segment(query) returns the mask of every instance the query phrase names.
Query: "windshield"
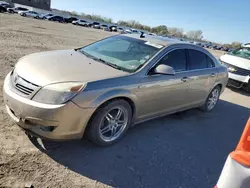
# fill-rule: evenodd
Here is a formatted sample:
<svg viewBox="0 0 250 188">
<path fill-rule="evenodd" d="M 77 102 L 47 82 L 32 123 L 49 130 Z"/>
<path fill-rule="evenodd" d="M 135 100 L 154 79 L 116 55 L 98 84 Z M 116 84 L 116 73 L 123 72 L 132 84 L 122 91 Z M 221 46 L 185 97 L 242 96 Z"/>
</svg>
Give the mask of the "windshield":
<svg viewBox="0 0 250 188">
<path fill-rule="evenodd" d="M 100 59 L 104 62 L 115 65 L 119 69 L 129 72 L 133 72 L 143 65 L 156 53 L 160 50 L 163 46 L 155 44 L 149 42 L 128 37 L 124 36 L 114 36 L 116 37 L 111 37 L 103 40 L 82 48 L 79 51 L 85 54 L 88 54 L 96 59 Z"/>
<path fill-rule="evenodd" d="M 237 49 L 232 51 L 230 54 L 231 55 L 237 56 L 243 58 L 250 60 L 250 48 L 246 47 L 241 47 L 243 48 L 239 48 Z"/>
</svg>

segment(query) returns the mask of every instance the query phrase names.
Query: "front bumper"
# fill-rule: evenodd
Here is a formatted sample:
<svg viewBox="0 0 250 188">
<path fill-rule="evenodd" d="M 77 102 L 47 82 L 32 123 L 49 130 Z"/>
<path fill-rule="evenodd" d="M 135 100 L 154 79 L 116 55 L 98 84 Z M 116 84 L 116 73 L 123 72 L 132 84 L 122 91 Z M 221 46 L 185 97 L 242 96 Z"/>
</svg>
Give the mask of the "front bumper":
<svg viewBox="0 0 250 188">
<path fill-rule="evenodd" d="M 229 80 L 228 84 L 232 86 L 237 88 L 241 88 L 248 84 L 250 82 L 250 78 L 249 74 L 248 76 L 243 76 L 239 75 L 229 72 L 228 74 Z"/>
<path fill-rule="evenodd" d="M 91 116 L 95 110 L 94 108 L 80 108 L 74 103 L 70 101 L 65 104 L 54 105 L 39 103 L 23 97 L 13 92 L 9 87 L 10 83 L 10 73 L 6 78 L 4 82 L 3 95 L 4 93 L 4 102 L 6 106 L 7 111 L 10 116 L 20 127 L 41 137 L 53 140 L 61 140 L 78 139 L 82 138 L 84 132 L 88 122 Z"/>
</svg>

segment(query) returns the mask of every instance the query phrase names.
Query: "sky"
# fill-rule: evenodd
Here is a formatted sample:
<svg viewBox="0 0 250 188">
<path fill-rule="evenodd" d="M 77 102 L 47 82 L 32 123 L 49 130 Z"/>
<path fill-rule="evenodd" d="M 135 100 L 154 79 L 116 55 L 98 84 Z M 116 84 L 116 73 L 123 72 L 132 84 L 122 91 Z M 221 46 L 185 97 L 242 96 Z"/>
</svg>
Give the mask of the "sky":
<svg viewBox="0 0 250 188">
<path fill-rule="evenodd" d="M 244 43 L 250 42 L 250 0 L 174 0 L 51 0 L 51 7 L 63 10 L 75 11 L 80 13 L 95 14 L 111 18 L 116 22 L 120 20 L 135 20 L 150 26 L 165 25 L 169 27 L 174 27 L 183 28 L 185 32 L 191 30 L 195 30 L 199 29 L 203 31 L 203 36 L 207 39 L 215 42 L 226 43 L 230 43 L 234 41 L 238 41 Z"/>
</svg>

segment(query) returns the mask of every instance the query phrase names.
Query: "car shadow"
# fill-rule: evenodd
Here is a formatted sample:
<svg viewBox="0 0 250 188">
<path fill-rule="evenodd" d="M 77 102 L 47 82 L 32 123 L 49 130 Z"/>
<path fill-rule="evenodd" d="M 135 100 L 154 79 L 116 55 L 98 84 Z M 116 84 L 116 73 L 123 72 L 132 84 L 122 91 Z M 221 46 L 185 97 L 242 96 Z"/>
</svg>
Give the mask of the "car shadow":
<svg viewBox="0 0 250 188">
<path fill-rule="evenodd" d="M 31 141 L 42 151 L 54 160 L 71 170 L 84 176 L 111 186 L 128 188 L 135 187 L 165 187 L 178 188 L 183 187 L 187 188 L 200 187 L 213 187 L 216 183 L 220 174 L 226 158 L 231 151 L 235 148 L 245 125 L 250 114 L 250 109 L 221 100 L 216 108 L 210 113 L 204 113 L 197 109 L 190 110 L 140 124 L 130 129 L 127 135 L 118 143 L 110 147 L 103 148 L 97 147 L 85 140 L 57 143 L 43 141 L 43 148 L 34 140 Z"/>
<path fill-rule="evenodd" d="M 227 88 L 234 92 L 238 93 L 245 96 L 250 96 L 250 93 L 249 93 L 243 89 L 242 88 L 238 89 L 230 86 L 227 86 Z"/>
</svg>

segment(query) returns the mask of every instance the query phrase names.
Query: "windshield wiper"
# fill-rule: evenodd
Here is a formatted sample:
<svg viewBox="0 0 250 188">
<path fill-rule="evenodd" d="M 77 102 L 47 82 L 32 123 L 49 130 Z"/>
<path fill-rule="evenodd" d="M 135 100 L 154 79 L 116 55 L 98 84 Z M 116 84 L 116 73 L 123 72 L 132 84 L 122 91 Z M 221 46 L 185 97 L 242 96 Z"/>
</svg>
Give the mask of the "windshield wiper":
<svg viewBox="0 0 250 188">
<path fill-rule="evenodd" d="M 98 58 L 84 51 L 81 51 L 79 50 L 81 53 L 88 57 L 92 59 L 103 63 L 116 69 L 124 71 L 123 69 L 115 64 L 111 63 L 106 61 L 101 58 Z"/>
<path fill-rule="evenodd" d="M 124 71 L 123 69 L 115 64 L 108 62 L 100 58 L 95 59 L 97 60 L 104 63 L 105 64 L 109 66 L 119 70 Z"/>
</svg>

